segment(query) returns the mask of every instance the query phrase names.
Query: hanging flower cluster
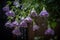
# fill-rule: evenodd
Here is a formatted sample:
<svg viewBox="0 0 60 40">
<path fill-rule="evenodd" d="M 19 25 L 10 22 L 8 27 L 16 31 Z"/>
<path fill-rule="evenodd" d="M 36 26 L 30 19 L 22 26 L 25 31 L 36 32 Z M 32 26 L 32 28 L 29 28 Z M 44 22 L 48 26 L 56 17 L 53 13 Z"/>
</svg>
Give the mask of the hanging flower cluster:
<svg viewBox="0 0 60 40">
<path fill-rule="evenodd" d="M 18 27 L 14 27 L 16 28 L 11 32 L 16 35 L 18 36 L 23 34 L 21 33 L 19 28 Z"/>
<path fill-rule="evenodd" d="M 35 8 L 33 8 L 30 14 L 31 17 L 35 17 L 38 16 L 35 10 L 33 9 Z"/>
<path fill-rule="evenodd" d="M 45 35 L 54 35 L 54 30 L 50 28 L 49 28 L 45 31 Z"/>
<path fill-rule="evenodd" d="M 15 11 L 9 9 L 9 5 L 5 5 L 7 6 L 3 7 L 3 11 L 5 11 L 5 15 L 11 18 L 12 16 L 12 19 L 15 18 L 14 21 L 11 21 L 11 19 L 8 19 L 10 20 L 5 23 L 5 26 L 10 28 L 14 28 L 14 30 L 12 32 L 13 34 L 19 36 L 17 35 L 22 35 L 22 31 L 21 33 L 19 28 L 21 28 L 19 27 L 26 28 L 28 27 L 28 23 L 30 23 L 34 22 L 32 18 L 31 17 L 35 18 L 35 17 L 39 16 L 42 17 L 48 17 L 49 15 L 46 9 L 43 8 L 43 9 L 38 16 L 37 14 L 34 8 L 31 10 L 30 14 L 27 14 L 29 15 L 25 17 L 23 16 L 22 15 L 20 19 L 19 20 L 20 15 L 17 13 L 15 13 Z M 48 34 L 54 35 L 54 31 L 50 28 L 48 28 L 45 32 L 46 36 Z M 33 28 L 32 26 L 33 30 L 34 31 L 39 30 L 40 27 L 36 24 L 33 24 Z M 14 6 L 18 8 L 20 6 L 18 1 L 14 1 L 13 4 Z M 26 15 L 26 14 L 25 13 L 25 15 Z"/>
<path fill-rule="evenodd" d="M 46 9 L 45 8 L 44 6 L 43 9 L 40 13 L 39 16 L 42 17 L 48 17 L 49 15 Z"/>
<path fill-rule="evenodd" d="M 9 12 L 9 6 L 7 4 L 4 8 L 3 6 L 3 11 L 7 12 L 8 10 Z"/>
</svg>

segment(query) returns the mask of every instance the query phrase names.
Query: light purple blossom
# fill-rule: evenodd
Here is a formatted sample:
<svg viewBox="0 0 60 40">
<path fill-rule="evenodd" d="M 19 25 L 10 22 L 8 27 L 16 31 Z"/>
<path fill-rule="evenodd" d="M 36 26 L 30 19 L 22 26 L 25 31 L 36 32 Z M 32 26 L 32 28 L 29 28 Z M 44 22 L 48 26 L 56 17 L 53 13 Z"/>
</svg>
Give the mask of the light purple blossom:
<svg viewBox="0 0 60 40">
<path fill-rule="evenodd" d="M 19 36 L 22 34 L 19 29 L 14 29 L 12 32 L 14 35 Z"/>
<path fill-rule="evenodd" d="M 13 4 L 14 5 L 17 7 L 19 7 L 19 2 L 18 1 L 14 1 Z"/>
<path fill-rule="evenodd" d="M 9 11 L 5 13 L 8 17 L 9 16 L 14 17 L 15 15 L 16 14 L 12 11 Z"/>
<path fill-rule="evenodd" d="M 39 15 L 40 16 L 44 16 L 48 17 L 49 15 L 47 11 L 46 10 L 42 10 Z"/>
<path fill-rule="evenodd" d="M 25 20 L 26 22 L 31 23 L 32 22 L 32 18 L 30 17 L 26 17 Z"/>
<path fill-rule="evenodd" d="M 20 23 L 20 27 L 27 27 L 27 23 L 25 21 L 21 21 Z"/>
<path fill-rule="evenodd" d="M 54 30 L 50 28 L 49 28 L 45 31 L 45 35 L 54 35 Z"/>
<path fill-rule="evenodd" d="M 7 4 L 4 8 L 3 6 L 3 11 L 7 12 L 8 10 L 9 12 L 9 6 Z"/>
<path fill-rule="evenodd" d="M 33 31 L 39 30 L 39 26 L 37 25 L 33 25 Z"/>
<path fill-rule="evenodd" d="M 10 28 L 14 27 L 11 22 L 9 22 L 9 21 L 5 23 L 5 26 Z"/>
<path fill-rule="evenodd" d="M 20 24 L 16 21 L 15 21 L 13 22 L 12 23 L 13 26 L 18 26 Z"/>
<path fill-rule="evenodd" d="M 37 16 L 37 14 L 35 10 L 33 8 L 30 14 L 30 16 L 35 17 Z"/>
</svg>

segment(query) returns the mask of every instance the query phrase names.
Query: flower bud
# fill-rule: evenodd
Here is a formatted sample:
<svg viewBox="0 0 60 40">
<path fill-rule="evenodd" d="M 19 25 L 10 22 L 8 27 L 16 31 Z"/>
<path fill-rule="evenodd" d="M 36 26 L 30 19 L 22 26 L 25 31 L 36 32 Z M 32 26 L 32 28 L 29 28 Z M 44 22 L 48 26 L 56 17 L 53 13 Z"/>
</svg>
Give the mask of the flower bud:
<svg viewBox="0 0 60 40">
<path fill-rule="evenodd" d="M 32 22 L 32 18 L 28 17 L 26 17 L 25 20 L 27 23 L 31 23 Z"/>
<path fill-rule="evenodd" d="M 24 21 L 23 20 L 20 24 L 20 27 L 25 27 L 23 28 L 27 27 L 27 23 Z"/>
<path fill-rule="evenodd" d="M 21 34 L 20 30 L 17 28 L 13 30 L 12 33 L 17 36 L 20 36 Z"/>
<path fill-rule="evenodd" d="M 10 28 L 14 27 L 11 22 L 9 22 L 9 21 L 5 23 L 5 26 Z"/>
<path fill-rule="evenodd" d="M 53 30 L 50 28 L 49 28 L 45 31 L 45 35 L 54 35 L 54 30 Z"/>
<path fill-rule="evenodd" d="M 9 11 L 5 13 L 8 17 L 9 16 L 14 17 L 15 15 L 16 14 L 12 11 Z"/>
<path fill-rule="evenodd" d="M 37 15 L 36 11 L 33 9 L 35 8 L 33 8 L 30 14 L 31 17 L 36 17 Z"/>
<path fill-rule="evenodd" d="M 44 16 L 47 17 L 50 15 L 48 13 L 45 9 L 44 7 L 43 9 L 40 13 L 39 16 L 44 17 Z"/>
<path fill-rule="evenodd" d="M 33 31 L 39 30 L 39 26 L 37 25 L 33 25 Z"/>
<path fill-rule="evenodd" d="M 3 6 L 3 11 L 7 12 L 8 10 L 9 12 L 9 6 L 7 4 L 4 8 Z"/>
<path fill-rule="evenodd" d="M 19 2 L 18 1 L 14 1 L 13 4 L 14 6 L 19 7 Z"/>
<path fill-rule="evenodd" d="M 15 22 L 12 22 L 13 27 L 14 26 L 18 26 L 19 25 L 17 21 L 13 21 Z"/>
</svg>

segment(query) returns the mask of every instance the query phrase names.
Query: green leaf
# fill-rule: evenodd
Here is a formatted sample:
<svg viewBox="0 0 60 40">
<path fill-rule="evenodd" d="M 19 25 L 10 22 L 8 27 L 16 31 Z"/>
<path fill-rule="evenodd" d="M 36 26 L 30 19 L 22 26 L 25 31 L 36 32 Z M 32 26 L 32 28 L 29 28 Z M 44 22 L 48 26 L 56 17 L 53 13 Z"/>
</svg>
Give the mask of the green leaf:
<svg viewBox="0 0 60 40">
<path fill-rule="evenodd" d="M 7 1 L 7 4 L 10 5 L 13 3 L 11 1 Z"/>
<path fill-rule="evenodd" d="M 52 28 L 55 28 L 57 23 L 56 22 L 52 22 L 51 24 Z"/>
</svg>

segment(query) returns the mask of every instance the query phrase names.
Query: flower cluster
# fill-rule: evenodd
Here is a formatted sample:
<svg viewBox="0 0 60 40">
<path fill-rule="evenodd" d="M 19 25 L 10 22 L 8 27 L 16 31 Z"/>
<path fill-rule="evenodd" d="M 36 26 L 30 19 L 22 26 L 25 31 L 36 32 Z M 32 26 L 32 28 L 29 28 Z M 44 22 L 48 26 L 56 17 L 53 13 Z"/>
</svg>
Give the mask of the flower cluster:
<svg viewBox="0 0 60 40">
<path fill-rule="evenodd" d="M 14 18 L 15 14 L 12 10 L 9 9 L 9 5 L 5 5 L 7 6 L 3 7 L 3 11 L 5 11 L 5 15 L 8 16 L 12 17 L 13 16 Z"/>
<path fill-rule="evenodd" d="M 23 27 L 21 28 L 27 28 L 28 27 L 28 23 L 33 23 L 33 19 L 34 18 L 38 16 L 42 17 L 48 17 L 49 15 L 47 11 L 46 9 L 45 11 L 45 9 L 41 11 L 39 15 L 37 15 L 37 14 L 34 8 L 31 10 L 30 14 L 27 15 L 29 16 L 23 17 L 25 16 L 21 16 L 20 20 L 19 17 L 20 15 L 16 13 L 15 12 L 14 10 L 10 10 L 9 7 L 9 5 L 5 5 L 7 6 L 3 7 L 3 11 L 5 11 L 5 14 L 6 16 L 15 18 L 14 21 L 11 21 L 11 18 L 9 22 L 8 20 L 5 24 L 5 26 L 10 28 L 14 28 L 15 29 L 11 32 L 15 35 L 17 35 L 17 36 L 22 34 L 22 31 L 21 33 L 19 28 Z M 53 30 L 48 28 L 45 33 L 45 34 L 49 34 L 53 35 L 54 33 L 54 31 Z M 33 28 L 33 31 L 35 31 L 39 29 L 40 27 L 38 25 L 34 24 L 32 28 Z M 13 4 L 14 6 L 18 8 L 19 6 L 20 8 L 19 2 L 18 1 L 14 1 Z M 16 16 L 17 15 L 19 16 Z M 32 18 L 32 17 L 33 17 L 33 18 Z"/>
<path fill-rule="evenodd" d="M 30 14 L 31 17 L 38 17 L 36 16 L 44 17 L 48 17 L 49 15 L 46 9 L 45 10 L 43 6 L 43 9 L 38 16 L 36 12 L 34 9 L 34 7 L 32 10 Z"/>
</svg>

